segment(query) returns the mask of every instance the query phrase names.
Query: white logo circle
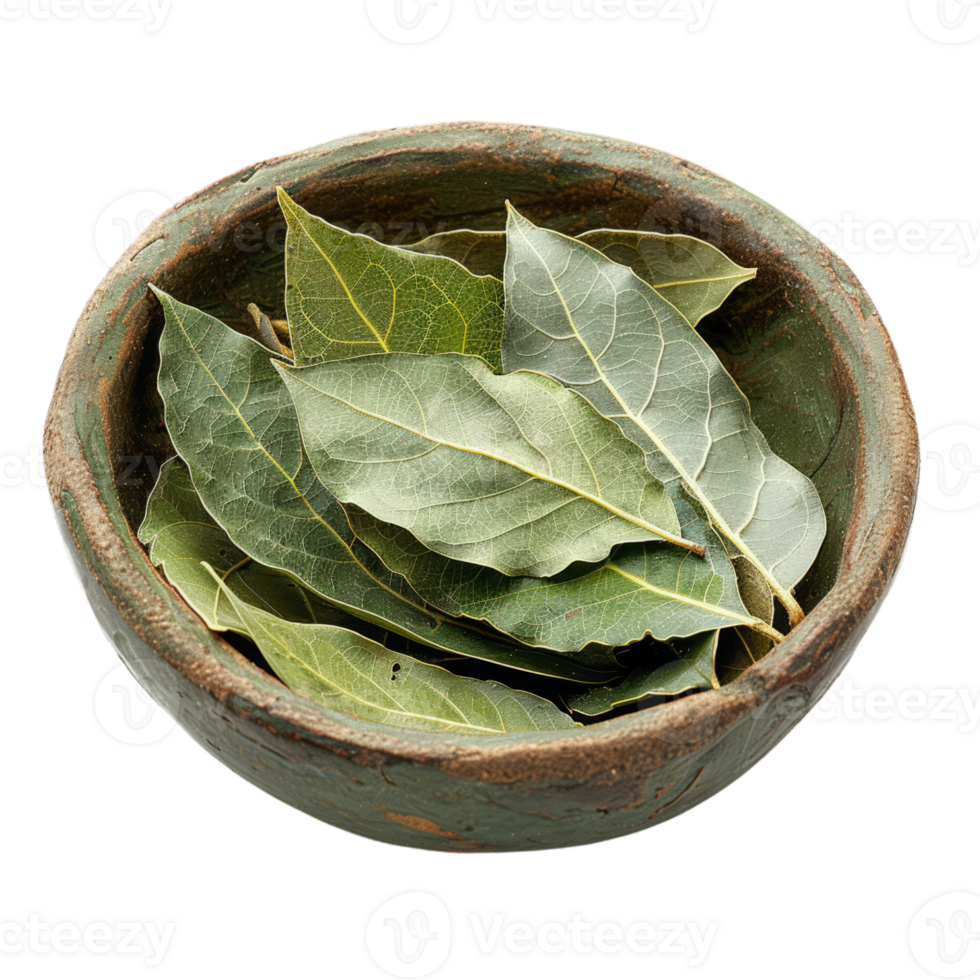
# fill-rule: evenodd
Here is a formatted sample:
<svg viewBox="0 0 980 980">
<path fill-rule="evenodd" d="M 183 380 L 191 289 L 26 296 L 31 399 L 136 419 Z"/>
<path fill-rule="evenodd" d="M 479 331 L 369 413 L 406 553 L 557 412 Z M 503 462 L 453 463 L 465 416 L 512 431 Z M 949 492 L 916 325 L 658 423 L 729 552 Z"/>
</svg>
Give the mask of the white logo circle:
<svg viewBox="0 0 980 980">
<path fill-rule="evenodd" d="M 909 0 L 909 8 L 914 23 L 923 34 L 931 39 L 941 43 L 956 44 L 973 40 L 980 36 L 980 0 Z"/>
<path fill-rule="evenodd" d="M 450 16 L 452 0 L 366 0 L 368 18 L 379 33 L 386 38 L 397 43 L 415 44 L 430 40 L 438 35 L 445 27 Z"/>
<path fill-rule="evenodd" d="M 106 207 L 96 221 L 94 232 L 95 249 L 106 266 L 111 266 L 142 232 L 157 215 L 173 206 L 173 202 L 163 194 L 152 191 L 139 191 L 121 197 Z"/>
<path fill-rule="evenodd" d="M 923 438 L 919 494 L 927 504 L 941 511 L 964 511 L 980 504 L 980 429 L 969 425 L 958 424 L 943 427 Z"/>
<path fill-rule="evenodd" d="M 133 745 L 144 745 L 158 741 L 168 735 L 176 724 L 173 718 L 157 705 L 137 682 L 125 665 L 121 664 L 109 671 L 96 689 L 94 701 L 95 713 L 101 725 L 109 735 L 121 742 Z"/>
<path fill-rule="evenodd" d="M 909 926 L 909 944 L 914 957 L 921 966 L 935 976 L 943 978 L 963 978 L 980 971 L 980 896 L 966 892 L 956 892 L 944 895 L 927 902 L 914 916 Z"/>
<path fill-rule="evenodd" d="M 366 940 L 368 951 L 378 966 L 396 978 L 418 978 L 428 976 L 441 966 L 449 954 L 451 942 L 451 925 L 447 908 L 440 899 L 426 892 L 411 892 L 390 899 L 375 911 L 367 925 Z"/>
</svg>

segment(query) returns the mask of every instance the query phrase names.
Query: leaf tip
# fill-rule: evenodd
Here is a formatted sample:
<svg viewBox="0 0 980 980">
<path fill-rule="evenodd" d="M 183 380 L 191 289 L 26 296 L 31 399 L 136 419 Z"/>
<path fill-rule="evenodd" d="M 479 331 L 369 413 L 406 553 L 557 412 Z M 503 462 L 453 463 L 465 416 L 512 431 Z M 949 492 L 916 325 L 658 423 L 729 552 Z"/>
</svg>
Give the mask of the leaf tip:
<svg viewBox="0 0 980 980">
<path fill-rule="evenodd" d="M 276 190 L 278 202 L 283 213 L 287 218 L 294 214 L 298 207 L 289 195 L 281 185 L 277 185 Z"/>
</svg>

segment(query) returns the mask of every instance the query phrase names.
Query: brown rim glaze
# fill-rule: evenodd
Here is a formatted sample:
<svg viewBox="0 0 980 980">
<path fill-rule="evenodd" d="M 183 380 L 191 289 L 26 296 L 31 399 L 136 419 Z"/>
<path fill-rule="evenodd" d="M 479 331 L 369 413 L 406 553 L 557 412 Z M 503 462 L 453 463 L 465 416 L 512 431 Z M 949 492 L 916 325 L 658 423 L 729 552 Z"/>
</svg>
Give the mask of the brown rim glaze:
<svg viewBox="0 0 980 980">
<path fill-rule="evenodd" d="M 267 791 L 329 822 L 375 838 L 417 846 L 464 851 L 562 846 L 633 832 L 681 812 L 725 786 L 772 748 L 821 696 L 846 663 L 895 574 L 910 526 L 918 474 L 918 444 L 913 412 L 895 352 L 868 296 L 841 260 L 771 206 L 702 168 L 651 149 L 597 137 L 524 126 L 461 123 L 366 134 L 254 165 L 202 190 L 153 222 L 100 283 L 74 330 L 49 411 L 45 437 L 45 464 L 51 496 L 90 601 L 108 636 L 144 686 L 212 754 Z M 501 227 L 504 196 L 537 222 L 574 233 L 596 226 L 658 227 L 707 236 L 742 264 L 761 267 L 753 292 L 705 328 L 712 343 L 741 329 L 749 346 L 719 353 L 748 392 L 762 429 L 795 466 L 820 475 L 822 497 L 837 531 L 799 591 L 808 615 L 782 645 L 732 685 L 570 732 L 461 737 L 419 734 L 351 719 L 295 696 L 206 628 L 151 566 L 134 535 L 154 466 L 169 453 L 153 382 L 161 314 L 146 286 L 150 282 L 233 323 L 253 298 L 272 310 L 282 305 L 275 188 L 280 185 L 305 206 L 331 220 L 371 219 L 387 227 L 409 223 L 408 241 L 438 227 Z M 751 367 L 781 345 L 804 367 L 812 357 L 814 397 L 826 408 L 825 456 L 808 462 L 803 410 L 767 405 L 765 390 L 752 391 Z M 785 452 L 767 424 L 785 418 Z M 752 333 L 754 319 L 773 325 L 762 339 Z"/>
</svg>

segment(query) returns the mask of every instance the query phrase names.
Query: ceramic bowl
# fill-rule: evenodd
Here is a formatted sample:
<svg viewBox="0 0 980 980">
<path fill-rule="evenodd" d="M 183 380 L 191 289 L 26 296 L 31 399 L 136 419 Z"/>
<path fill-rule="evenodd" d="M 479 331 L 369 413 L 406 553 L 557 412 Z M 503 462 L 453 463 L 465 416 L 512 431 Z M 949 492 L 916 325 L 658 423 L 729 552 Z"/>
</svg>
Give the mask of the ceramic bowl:
<svg viewBox="0 0 980 980">
<path fill-rule="evenodd" d="M 452 851 L 520 850 L 584 844 L 652 827 L 718 792 L 773 749 L 841 673 L 896 573 L 912 517 L 918 473 L 917 432 L 898 359 L 874 306 L 849 268 L 810 234 L 760 199 L 691 162 L 623 141 L 526 126 L 466 122 L 359 135 L 254 165 L 204 188 L 155 220 L 101 281 L 73 332 L 46 423 L 45 461 L 52 502 L 80 579 L 103 629 L 141 685 L 215 758 L 279 799 L 337 827 L 390 843 Z M 688 233 L 704 238 L 759 274 L 702 324 L 702 331 L 751 400 L 754 417 L 775 451 L 814 479 L 830 524 L 825 545 L 796 593 L 808 615 L 778 648 L 728 686 L 567 732 L 481 737 L 415 733 L 359 720 L 317 706 L 289 691 L 201 621 L 151 565 L 135 535 L 158 465 L 172 454 L 155 385 L 163 313 L 147 288 L 150 283 L 233 324 L 244 322 L 250 301 L 284 316 L 284 224 L 275 198 L 278 185 L 313 213 L 397 245 L 445 228 L 501 229 L 506 198 L 536 223 L 574 234 L 597 226 Z"/>
</svg>

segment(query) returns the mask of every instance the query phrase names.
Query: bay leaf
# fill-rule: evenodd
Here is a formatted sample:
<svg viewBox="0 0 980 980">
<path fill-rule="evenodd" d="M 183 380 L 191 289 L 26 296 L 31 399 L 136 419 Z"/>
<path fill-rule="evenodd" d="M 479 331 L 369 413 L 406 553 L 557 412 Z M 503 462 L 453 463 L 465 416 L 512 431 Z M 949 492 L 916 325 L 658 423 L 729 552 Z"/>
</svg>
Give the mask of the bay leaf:
<svg viewBox="0 0 980 980">
<path fill-rule="evenodd" d="M 440 256 L 420 255 L 380 243 L 368 236 L 346 232 L 305 211 L 280 188 L 278 197 L 287 222 L 286 253 L 286 307 L 295 362 L 302 365 L 372 353 L 393 351 L 419 353 L 459 352 L 477 355 L 498 367 L 503 318 L 503 287 L 499 279 L 475 276 L 457 262 Z"/>
<path fill-rule="evenodd" d="M 465 267 L 474 275 L 489 276 L 502 280 L 506 253 L 506 235 L 502 232 L 484 232 L 461 229 L 431 235 L 416 243 L 398 246 L 404 250 L 427 255 L 438 255 L 452 259 Z"/>
<path fill-rule="evenodd" d="M 600 643 L 611 649 L 638 641 L 648 635 L 660 640 L 691 636 L 713 628 L 742 625 L 777 640 L 783 638 L 769 624 L 750 615 L 740 599 L 736 577 L 724 545 L 696 505 L 681 497 L 675 501 L 684 537 L 705 546 L 704 559 L 662 544 L 630 544 L 619 547 L 608 562 L 576 578 L 561 576 L 555 579 L 519 578 L 444 557 L 424 547 L 409 531 L 381 522 L 355 507 L 348 510 L 352 528 L 391 569 L 404 575 L 431 604 L 453 615 L 485 621 L 524 644 L 571 653 Z"/>
<path fill-rule="evenodd" d="M 281 681 L 293 691 L 321 705 L 369 721 L 415 730 L 476 735 L 494 735 L 517 731 L 555 731 L 575 728 L 575 722 L 552 702 L 495 682 L 457 676 L 442 668 L 391 651 L 354 631 L 331 625 L 290 623 L 244 602 L 214 574 L 215 581 Z"/>
<path fill-rule="evenodd" d="M 676 640 L 671 643 L 677 659 L 650 667 L 638 667 L 619 683 L 594 687 L 574 693 L 566 698 L 567 706 L 576 713 L 592 717 L 605 714 L 620 706 L 638 702 L 651 697 L 676 695 L 700 688 L 720 688 L 715 673 L 715 660 L 720 630 L 711 630 L 683 640 Z"/>
<path fill-rule="evenodd" d="M 711 244 L 690 236 L 612 229 L 596 229 L 576 236 L 576 240 L 586 243 L 619 264 L 626 266 L 677 308 L 693 327 L 705 316 L 718 309 L 735 288 L 755 277 L 757 270 L 739 266 Z M 402 247 L 410 251 L 453 258 L 475 274 L 503 278 L 506 253 L 506 234 L 502 232 L 481 232 L 459 230 L 435 234 L 415 244 Z"/>
<path fill-rule="evenodd" d="M 344 510 L 336 498 L 318 481 L 304 451 L 293 403 L 266 349 L 207 314 L 179 302 L 152 286 L 164 308 L 166 321 L 160 343 L 161 365 L 157 384 L 164 403 L 166 424 L 175 448 L 186 463 L 202 503 L 239 549 L 263 564 L 287 572 L 346 612 L 429 646 L 522 670 L 584 683 L 604 680 L 609 674 L 546 652 L 523 649 L 461 625 L 427 606 L 402 577 L 390 571 L 351 531 Z"/>
<path fill-rule="evenodd" d="M 773 648 L 772 635 L 744 626 L 710 630 L 685 639 L 673 639 L 668 642 L 679 658 L 666 664 L 637 668 L 620 684 L 610 684 L 571 694 L 566 700 L 572 711 L 589 716 L 604 714 L 618 706 L 658 695 L 677 695 L 696 688 L 710 687 L 717 689 L 733 680 Z M 773 594 L 760 570 L 740 554 L 731 559 L 737 578 L 739 594 L 747 611 L 762 622 L 772 625 L 774 613 Z"/>
<path fill-rule="evenodd" d="M 586 243 L 616 263 L 631 268 L 636 275 L 676 308 L 691 326 L 695 326 L 708 314 L 719 308 L 735 288 L 755 277 L 757 269 L 740 267 L 711 244 L 689 236 L 679 235 L 664 235 L 648 232 L 600 229 L 578 236 L 577 240 Z"/>
<path fill-rule="evenodd" d="M 761 570 L 795 625 L 804 614 L 790 591 L 812 564 L 826 532 L 826 520 L 817 492 L 808 478 L 774 454 L 752 419 L 748 402 L 714 353 L 679 312 L 630 269 L 616 263 L 587 244 L 535 226 L 510 207 L 505 282 L 507 298 L 502 362 L 505 371 L 531 370 L 544 372 L 586 396 L 603 414 L 616 420 L 626 434 L 647 450 L 649 469 L 669 486 L 680 483 L 696 497 L 722 535 Z"/>
<path fill-rule="evenodd" d="M 615 544 L 658 537 L 696 552 L 704 548 L 680 538 L 676 514 L 662 483 L 648 472 L 643 451 L 622 434 L 615 423 L 602 417 L 585 398 L 542 375 L 528 372 L 497 376 L 482 359 L 456 354 L 427 355 L 385 354 L 296 368 L 277 365 L 292 395 L 309 458 L 320 481 L 342 501 L 353 503 L 384 521 L 407 528 L 428 547 L 445 556 L 488 566 L 509 575 L 553 576 L 574 561 L 598 562 Z"/>
<path fill-rule="evenodd" d="M 354 629 L 370 626 L 347 614 L 282 571 L 257 562 L 236 546 L 203 505 L 184 462 L 176 456 L 162 465 L 147 504 L 146 515 L 138 532 L 139 539 L 148 549 L 150 559 L 213 631 L 239 630 L 241 620 L 202 562 L 208 561 L 228 588 L 243 601 L 289 621 L 328 624 Z"/>
</svg>

